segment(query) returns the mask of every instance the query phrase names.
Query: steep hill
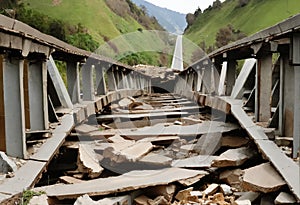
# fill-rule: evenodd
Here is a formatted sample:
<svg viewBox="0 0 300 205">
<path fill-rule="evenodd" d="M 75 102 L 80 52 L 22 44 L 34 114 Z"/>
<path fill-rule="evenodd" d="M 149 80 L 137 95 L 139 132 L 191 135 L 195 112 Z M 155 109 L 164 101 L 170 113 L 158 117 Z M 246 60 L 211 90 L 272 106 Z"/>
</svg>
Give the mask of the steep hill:
<svg viewBox="0 0 300 205">
<path fill-rule="evenodd" d="M 143 6 L 146 8 L 147 12 L 150 16 L 154 16 L 158 21 L 168 32 L 178 34 L 182 34 L 187 25 L 185 18 L 186 15 L 181 13 L 164 8 L 155 5 L 148 2 L 144 0 L 131 0 L 139 6 Z"/>
<path fill-rule="evenodd" d="M 207 9 L 202 13 L 198 14 L 191 24 L 185 32 L 185 36 L 199 45 L 204 41 L 207 47 L 215 44 L 216 35 L 220 28 L 223 28 L 230 24 L 235 30 L 248 35 L 252 34 L 267 27 L 271 26 L 287 18 L 300 12 L 300 7 L 299 0 L 226 0 L 221 6 L 211 7 Z"/>
<path fill-rule="evenodd" d="M 26 7 L 47 15 L 51 17 L 68 23 L 74 25 L 82 25 L 88 29 L 88 33 L 92 35 L 94 39 L 98 41 L 101 45 L 105 41 L 115 38 L 123 34 L 143 29 L 156 29 L 161 30 L 162 28 L 154 19 L 147 16 L 135 5 L 130 0 L 41 0 L 22 0 Z"/>
</svg>

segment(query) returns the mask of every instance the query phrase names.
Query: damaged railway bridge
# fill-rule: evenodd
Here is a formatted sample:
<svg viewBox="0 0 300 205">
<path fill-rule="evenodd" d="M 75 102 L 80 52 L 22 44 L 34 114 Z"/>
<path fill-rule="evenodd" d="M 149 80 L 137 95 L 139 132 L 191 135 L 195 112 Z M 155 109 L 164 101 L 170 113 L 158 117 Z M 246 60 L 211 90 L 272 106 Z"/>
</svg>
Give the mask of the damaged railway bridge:
<svg viewBox="0 0 300 205">
<path fill-rule="evenodd" d="M 267 29 L 216 50 L 179 72 L 174 73 L 175 78 L 166 83 L 165 93 L 153 93 L 152 76 L 132 67 L 69 45 L 53 37 L 42 33 L 19 21 L 0 15 L 0 147 L 1 153 L 0 204 L 20 204 L 27 189 L 39 195 L 31 199 L 30 204 L 268 204 L 295 204 L 300 203 L 299 163 L 300 114 L 300 15 L 294 16 Z M 66 63 L 67 87 L 63 81 L 56 66 L 57 59 Z M 237 62 L 244 64 L 237 76 Z M 160 85 L 155 78 L 155 86 Z"/>
</svg>

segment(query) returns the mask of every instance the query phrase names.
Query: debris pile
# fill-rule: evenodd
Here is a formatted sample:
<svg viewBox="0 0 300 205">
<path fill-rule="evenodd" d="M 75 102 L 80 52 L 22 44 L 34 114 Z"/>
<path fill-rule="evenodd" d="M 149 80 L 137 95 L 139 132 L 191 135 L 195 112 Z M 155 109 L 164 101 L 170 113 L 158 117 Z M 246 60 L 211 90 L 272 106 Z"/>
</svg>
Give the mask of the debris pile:
<svg viewBox="0 0 300 205">
<path fill-rule="evenodd" d="M 77 156 L 73 156 L 74 161 L 68 163 L 76 163 L 76 168 L 63 171 L 54 184 L 33 188 L 35 192 L 44 191 L 47 195 L 49 204 L 61 203 L 86 204 L 136 204 L 141 205 L 176 204 L 237 204 L 235 205 L 272 203 L 281 204 L 292 204 L 296 202 L 286 183 L 269 162 L 260 155 L 255 144 L 249 138 L 246 132 L 232 119 L 222 121 L 223 117 L 211 116 L 209 109 L 198 105 L 191 101 L 171 95 L 154 94 L 137 98 L 128 97 L 116 102 L 112 103 L 108 109 L 86 122 L 77 126 L 63 146 L 66 150 L 76 150 Z"/>
</svg>

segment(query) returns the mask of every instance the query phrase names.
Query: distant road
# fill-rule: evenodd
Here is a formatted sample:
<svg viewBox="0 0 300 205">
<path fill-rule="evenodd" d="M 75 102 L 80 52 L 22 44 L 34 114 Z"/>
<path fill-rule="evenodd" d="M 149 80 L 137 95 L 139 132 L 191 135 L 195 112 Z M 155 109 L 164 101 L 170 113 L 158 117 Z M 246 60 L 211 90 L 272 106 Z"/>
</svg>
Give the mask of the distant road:
<svg viewBox="0 0 300 205">
<path fill-rule="evenodd" d="M 183 69 L 183 63 L 182 46 L 182 35 L 178 35 L 177 38 L 174 52 L 173 57 L 171 68 L 176 69 L 182 71 Z"/>
</svg>

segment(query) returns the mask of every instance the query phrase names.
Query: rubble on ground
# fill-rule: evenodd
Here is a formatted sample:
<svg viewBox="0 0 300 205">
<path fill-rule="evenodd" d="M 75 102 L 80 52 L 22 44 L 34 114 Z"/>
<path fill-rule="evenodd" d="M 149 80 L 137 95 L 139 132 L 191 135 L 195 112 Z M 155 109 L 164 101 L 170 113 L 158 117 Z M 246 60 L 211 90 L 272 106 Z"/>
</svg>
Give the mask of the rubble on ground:
<svg viewBox="0 0 300 205">
<path fill-rule="evenodd" d="M 57 179 L 55 183 L 35 188 L 34 191 L 46 191 L 47 197 L 63 202 L 67 200 L 77 205 L 84 204 L 136 204 L 145 205 L 172 204 L 176 205 L 185 204 L 214 204 L 227 205 L 260 204 L 267 199 L 276 204 L 292 204 L 297 202 L 284 181 L 271 164 L 259 155 L 259 151 L 246 133 L 232 122 L 211 121 L 210 112 L 205 108 L 195 105 L 191 101 L 174 96 L 153 94 L 152 96 L 143 96 L 139 98 L 127 97 L 111 104 L 109 110 L 114 116 L 110 118 L 96 118 L 94 123 L 87 121 L 77 126 L 73 131 L 71 140 L 64 143 L 64 149 L 76 152 L 75 168 L 64 172 Z M 281 144 L 290 145 L 287 141 L 275 137 Z M 33 199 L 45 201 L 45 196 Z M 164 101 L 168 102 L 168 105 L 164 105 Z M 134 115 L 138 115 L 137 119 Z M 85 139 L 81 141 L 77 139 Z M 272 198 L 268 198 L 269 194 Z"/>
</svg>

